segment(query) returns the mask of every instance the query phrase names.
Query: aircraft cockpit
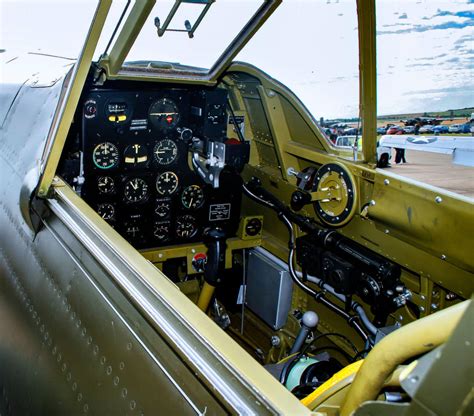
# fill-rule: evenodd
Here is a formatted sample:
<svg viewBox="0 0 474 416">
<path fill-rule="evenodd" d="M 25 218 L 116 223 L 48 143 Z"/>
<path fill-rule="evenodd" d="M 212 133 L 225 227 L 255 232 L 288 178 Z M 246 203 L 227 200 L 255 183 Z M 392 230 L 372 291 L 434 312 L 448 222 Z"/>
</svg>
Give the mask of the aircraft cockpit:
<svg viewBox="0 0 474 416">
<path fill-rule="evenodd" d="M 127 1 L 116 13 L 104 47 L 99 45 L 112 1 L 102 0 L 97 7 L 79 59 L 49 86 L 24 84 L 12 98 L 4 128 L 7 146 L 13 141 L 12 126 L 22 124 L 13 102 L 31 94 L 42 112 L 51 99 L 50 125 L 41 124 L 35 142 L 42 145 L 41 163 L 31 160 L 21 181 L 21 193 L 2 205 L 9 221 L 17 208 L 22 226 L 5 226 L 11 236 L 19 234 L 28 260 L 6 262 L 14 289 L 41 332 L 38 357 L 45 357 L 38 378 L 51 380 L 50 401 L 39 388 L 30 409 L 44 409 L 46 402 L 54 403 L 65 413 L 134 414 L 161 411 L 168 414 L 387 414 L 395 408 L 409 416 L 419 410 L 419 395 L 428 400 L 421 387 L 431 386 L 427 369 L 438 371 L 436 381 L 456 355 L 472 316 L 473 264 L 469 248 L 473 203 L 443 190 L 420 185 L 378 168 L 376 120 L 375 1 L 358 1 L 359 81 L 356 134 L 352 146 L 338 146 L 294 92 L 258 67 L 235 59 L 267 20 L 284 18 L 275 14 L 281 0 L 238 2 L 228 5 L 210 0 L 177 0 L 171 4 L 149 0 Z M 27 272 L 39 268 L 46 284 L 20 275 L 21 266 Z M 458 387 L 460 408 L 469 382 Z M 198 64 L 202 53 L 208 58 L 207 69 Z M 165 58 L 157 61 L 153 53 L 160 52 Z"/>
</svg>

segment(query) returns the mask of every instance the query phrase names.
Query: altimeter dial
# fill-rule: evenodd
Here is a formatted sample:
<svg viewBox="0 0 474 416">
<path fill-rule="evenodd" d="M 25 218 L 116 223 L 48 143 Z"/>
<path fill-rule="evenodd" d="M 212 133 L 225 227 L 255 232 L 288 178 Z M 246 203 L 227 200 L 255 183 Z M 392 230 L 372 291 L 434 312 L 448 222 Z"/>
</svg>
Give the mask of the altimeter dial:
<svg viewBox="0 0 474 416">
<path fill-rule="evenodd" d="M 111 194 L 115 192 L 115 184 L 114 179 L 108 176 L 103 176 L 98 178 L 97 182 L 97 186 L 99 193 L 104 194 Z"/>
<path fill-rule="evenodd" d="M 178 148 L 175 142 L 169 139 L 164 139 L 157 142 L 154 148 L 154 157 L 157 163 L 161 165 L 168 165 L 172 163 L 176 160 L 178 153 Z"/>
<path fill-rule="evenodd" d="M 125 183 L 124 192 L 124 196 L 127 201 L 133 203 L 140 202 L 146 200 L 148 193 L 148 185 L 144 179 L 138 178 L 134 178 L 129 180 Z"/>
<path fill-rule="evenodd" d="M 160 195 L 167 196 L 171 195 L 177 190 L 179 182 L 178 177 L 174 172 L 168 171 L 161 174 L 157 177 L 156 183 L 156 187 L 157 191 Z"/>
<path fill-rule="evenodd" d="M 96 167 L 103 169 L 109 169 L 117 166 L 119 159 L 119 153 L 117 147 L 113 144 L 109 142 L 99 143 L 94 149 L 93 152 L 93 161 Z"/>
<path fill-rule="evenodd" d="M 203 205 L 204 201 L 204 193 L 202 189 L 199 185 L 191 185 L 186 187 L 183 192 L 181 196 L 181 200 L 184 207 L 188 209 L 198 209 Z"/>
</svg>

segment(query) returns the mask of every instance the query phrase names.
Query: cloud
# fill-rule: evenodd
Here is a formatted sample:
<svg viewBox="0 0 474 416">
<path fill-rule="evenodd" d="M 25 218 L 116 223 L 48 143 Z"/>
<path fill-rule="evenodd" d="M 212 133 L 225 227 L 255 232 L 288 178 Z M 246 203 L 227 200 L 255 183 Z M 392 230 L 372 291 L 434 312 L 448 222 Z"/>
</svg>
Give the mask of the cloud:
<svg viewBox="0 0 474 416">
<path fill-rule="evenodd" d="M 414 63 L 416 64 L 411 64 L 405 66 L 407 67 L 432 67 L 433 65 L 429 63 Z"/>
<path fill-rule="evenodd" d="M 429 61 L 441 58 L 448 56 L 448 54 L 446 53 L 441 53 L 443 54 L 438 54 L 440 55 L 425 57 L 417 58 L 413 59 L 417 61 L 429 60 Z"/>
<path fill-rule="evenodd" d="M 464 93 L 469 91 L 469 87 L 465 86 L 459 86 L 455 87 L 449 87 L 439 88 L 429 89 L 414 91 L 405 92 L 403 95 L 408 95 L 429 94 L 451 93 Z"/>
<path fill-rule="evenodd" d="M 391 31 L 377 31 L 377 35 L 394 34 L 400 34 L 416 32 L 424 32 L 434 30 L 460 29 L 474 26 L 474 18 L 461 22 L 450 21 L 443 23 L 432 25 L 415 25 L 411 28 L 395 30 Z"/>
<path fill-rule="evenodd" d="M 384 27 L 393 27 L 406 26 L 410 26 L 413 24 L 407 23 L 396 23 L 394 24 L 385 24 L 381 26 Z"/>
<path fill-rule="evenodd" d="M 457 63 L 461 60 L 460 59 L 459 57 L 455 57 L 448 59 L 443 62 L 450 63 Z"/>
<path fill-rule="evenodd" d="M 473 19 L 474 17 L 474 11 L 461 11 L 457 12 L 443 11 L 439 9 L 438 10 L 436 14 L 432 17 L 452 16 L 464 18 Z"/>
<path fill-rule="evenodd" d="M 406 19 L 408 18 L 407 13 L 404 13 L 402 14 L 397 18 L 402 19 Z"/>
</svg>

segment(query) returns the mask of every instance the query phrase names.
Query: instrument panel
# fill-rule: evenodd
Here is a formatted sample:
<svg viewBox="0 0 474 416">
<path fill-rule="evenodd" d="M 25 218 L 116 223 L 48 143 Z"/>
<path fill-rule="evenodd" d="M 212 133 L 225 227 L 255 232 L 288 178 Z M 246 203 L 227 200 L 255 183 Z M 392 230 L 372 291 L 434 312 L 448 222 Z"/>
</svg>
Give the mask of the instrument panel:
<svg viewBox="0 0 474 416">
<path fill-rule="evenodd" d="M 223 171 L 221 175 L 221 186 L 217 190 L 204 183 L 190 166 L 188 154 L 190 123 L 196 128 L 196 121 L 191 112 L 202 114 L 193 104 L 195 95 L 202 101 L 203 92 L 179 88 L 145 91 L 91 90 L 82 102 L 82 143 L 84 182 L 80 194 L 98 213 L 105 220 L 137 248 L 147 248 L 202 240 L 202 233 L 206 227 L 217 226 L 224 229 L 228 236 L 235 235 L 240 217 L 241 179 L 237 173 Z M 226 101 L 216 104 L 216 97 L 224 97 L 220 90 L 213 100 L 213 111 L 220 110 L 225 113 Z M 212 96 L 213 90 L 208 90 L 204 93 Z M 209 123 L 205 116 L 202 120 Z"/>
</svg>

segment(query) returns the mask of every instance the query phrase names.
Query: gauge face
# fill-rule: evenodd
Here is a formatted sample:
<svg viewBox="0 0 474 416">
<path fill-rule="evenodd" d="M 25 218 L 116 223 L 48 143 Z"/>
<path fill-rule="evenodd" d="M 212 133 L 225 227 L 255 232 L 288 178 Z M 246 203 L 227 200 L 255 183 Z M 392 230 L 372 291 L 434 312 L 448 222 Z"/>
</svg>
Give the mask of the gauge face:
<svg viewBox="0 0 474 416">
<path fill-rule="evenodd" d="M 197 185 L 191 185 L 186 187 L 182 194 L 181 199 L 183 206 L 188 209 L 198 209 L 203 205 L 204 201 L 204 193 L 201 187 Z"/>
<path fill-rule="evenodd" d="M 161 218 L 165 218 L 166 217 L 170 214 L 171 210 L 171 200 L 167 198 L 165 199 L 159 199 L 156 201 L 155 210 L 155 214 Z"/>
<path fill-rule="evenodd" d="M 110 220 L 114 219 L 115 215 L 115 209 L 113 205 L 109 203 L 103 203 L 98 205 L 97 210 L 97 211 L 101 217 L 105 220 Z"/>
<path fill-rule="evenodd" d="M 143 179 L 139 178 L 134 178 L 129 180 L 125 183 L 124 192 L 125 199 L 129 202 L 135 203 L 143 201 L 147 198 L 148 194 L 148 184 Z"/>
<path fill-rule="evenodd" d="M 154 233 L 155 238 L 161 241 L 165 241 L 169 239 L 169 236 L 171 224 L 168 222 L 155 222 L 153 230 L 153 235 Z"/>
<path fill-rule="evenodd" d="M 157 163 L 161 165 L 168 165 L 172 163 L 176 160 L 178 154 L 178 150 L 177 146 L 174 141 L 169 139 L 165 139 L 157 142 L 154 148 L 154 156 Z"/>
<path fill-rule="evenodd" d="M 255 236 L 260 233 L 260 232 L 262 228 L 262 220 L 258 218 L 253 218 L 249 220 L 245 226 L 245 233 L 249 236 Z"/>
<path fill-rule="evenodd" d="M 113 144 L 109 142 L 99 143 L 94 149 L 93 152 L 93 161 L 96 167 L 103 169 L 109 169 L 114 167 L 118 164 L 119 158 L 119 153 L 117 147 Z"/>
<path fill-rule="evenodd" d="M 173 172 L 169 171 L 163 173 L 159 175 L 156 181 L 156 188 L 159 194 L 166 196 L 171 195 L 177 190 L 179 181 L 177 175 Z"/>
<path fill-rule="evenodd" d="M 87 119 L 91 119 L 95 117 L 97 113 L 97 105 L 96 101 L 91 99 L 91 100 L 86 101 L 86 103 L 84 105 L 84 117 Z"/>
<path fill-rule="evenodd" d="M 148 154 L 146 146 L 138 144 L 132 144 L 127 147 L 124 152 L 124 161 L 126 165 L 131 166 L 129 165 L 136 166 L 145 164 L 148 160 Z"/>
<path fill-rule="evenodd" d="M 113 179 L 111 177 L 107 176 L 103 176 L 98 178 L 97 182 L 97 186 L 99 193 L 104 194 L 111 194 L 115 192 L 115 183 Z"/>
<path fill-rule="evenodd" d="M 191 238 L 196 234 L 198 229 L 196 220 L 193 216 L 189 215 L 183 215 L 185 216 L 178 217 L 176 221 L 176 235 L 180 238 Z"/>
<path fill-rule="evenodd" d="M 149 112 L 149 119 L 152 125 L 157 128 L 161 130 L 169 130 L 173 128 L 178 124 L 180 116 L 177 105 L 171 99 L 163 98 L 158 100 L 151 105 Z"/>
</svg>

